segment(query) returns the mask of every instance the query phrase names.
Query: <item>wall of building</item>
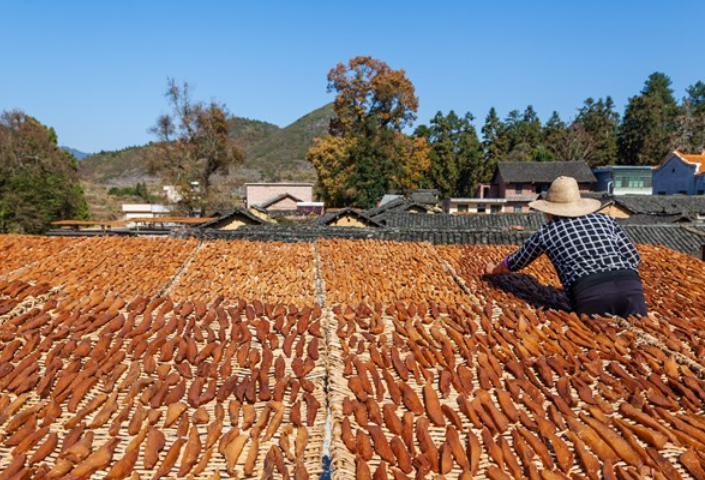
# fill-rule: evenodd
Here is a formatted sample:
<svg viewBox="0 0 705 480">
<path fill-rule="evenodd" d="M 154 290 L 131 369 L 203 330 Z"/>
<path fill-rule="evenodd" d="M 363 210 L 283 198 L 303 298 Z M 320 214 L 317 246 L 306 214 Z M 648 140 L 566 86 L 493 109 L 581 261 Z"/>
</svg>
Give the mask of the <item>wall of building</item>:
<svg viewBox="0 0 705 480">
<path fill-rule="evenodd" d="M 705 193 L 705 174 L 701 174 L 694 177 L 694 194 L 697 195 L 704 195 Z"/>
<path fill-rule="evenodd" d="M 222 224 L 216 227 L 220 230 L 224 230 L 226 231 L 235 230 L 245 225 L 249 225 L 254 224 L 254 222 L 241 218 L 235 217 L 230 219 Z"/>
<path fill-rule="evenodd" d="M 330 223 L 330 226 L 347 227 L 366 227 L 367 225 L 358 219 L 354 217 L 348 216 L 342 216 L 337 219 L 333 222 Z"/>
<path fill-rule="evenodd" d="M 509 201 L 529 202 L 534 200 L 539 196 L 536 192 L 537 186 L 532 183 L 509 183 L 505 185 L 504 192 L 504 197 Z"/>
<path fill-rule="evenodd" d="M 606 206 L 599 210 L 599 213 L 602 213 L 616 219 L 622 219 L 629 218 L 630 216 L 629 212 L 624 209 L 623 208 L 613 204 L 611 204 Z"/>
<path fill-rule="evenodd" d="M 505 212 L 505 202 L 498 203 L 489 201 L 485 202 L 474 202 L 456 202 L 450 203 L 448 213 L 453 214 L 497 214 Z"/>
<path fill-rule="evenodd" d="M 276 211 L 297 211 L 297 201 L 289 197 L 285 197 L 279 201 L 267 206 L 267 210 Z"/>
<path fill-rule="evenodd" d="M 257 209 L 250 209 L 249 212 L 253 215 L 263 220 L 267 221 L 271 221 L 271 217 L 268 214 Z"/>
<path fill-rule="evenodd" d="M 267 184 L 264 183 L 260 184 L 246 184 L 246 190 L 247 206 L 260 205 L 268 200 L 283 194 L 289 194 L 303 202 L 309 202 L 313 201 L 313 184 L 275 183 Z"/>
<path fill-rule="evenodd" d="M 695 194 L 694 181 L 695 166 L 685 163 L 675 156 L 673 156 L 660 167 L 653 170 L 653 194 L 658 195 L 663 195 L 684 194 L 691 195 Z"/>
<path fill-rule="evenodd" d="M 613 195 L 623 195 L 627 194 L 636 195 L 652 195 L 652 173 L 651 169 L 642 169 L 636 168 L 632 169 L 626 168 L 614 169 L 613 176 Z"/>
</svg>

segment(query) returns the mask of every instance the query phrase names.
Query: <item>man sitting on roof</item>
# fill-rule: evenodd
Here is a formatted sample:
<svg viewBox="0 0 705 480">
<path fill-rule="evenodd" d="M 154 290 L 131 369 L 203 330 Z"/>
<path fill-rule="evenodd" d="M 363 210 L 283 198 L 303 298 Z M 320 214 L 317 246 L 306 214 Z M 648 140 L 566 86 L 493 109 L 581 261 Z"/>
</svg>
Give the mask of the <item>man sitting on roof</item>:
<svg viewBox="0 0 705 480">
<path fill-rule="evenodd" d="M 618 315 L 622 317 L 647 314 L 642 283 L 637 270 L 640 260 L 639 254 L 620 227 L 610 217 L 596 212 L 601 206 L 600 200 L 581 198 L 577 181 L 571 177 L 558 177 L 551 185 L 544 200 L 530 202 L 529 207 L 545 213 L 547 222 L 525 242 L 521 248 L 498 263 L 487 263 L 485 270 L 486 275 L 502 274 L 521 270 L 545 252 L 551 260 L 574 310 L 579 314 L 596 315 Z"/>
</svg>

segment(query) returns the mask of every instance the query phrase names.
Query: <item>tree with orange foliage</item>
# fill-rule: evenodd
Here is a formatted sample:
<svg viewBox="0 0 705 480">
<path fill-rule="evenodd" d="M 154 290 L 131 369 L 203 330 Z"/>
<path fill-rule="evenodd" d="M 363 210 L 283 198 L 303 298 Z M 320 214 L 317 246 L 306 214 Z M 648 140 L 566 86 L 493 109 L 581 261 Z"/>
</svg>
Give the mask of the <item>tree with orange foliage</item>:
<svg viewBox="0 0 705 480">
<path fill-rule="evenodd" d="M 424 138 L 411 138 L 401 131 L 415 120 L 418 102 L 413 85 L 406 77 L 404 70 L 393 70 L 384 62 L 365 56 L 352 58 L 347 65 L 339 64 L 328 73 L 328 90 L 337 92 L 334 104 L 335 117 L 331 122 L 328 135 L 315 140 L 306 157 L 314 164 L 319 178 L 318 188 L 320 196 L 328 204 L 334 206 L 354 206 L 369 208 L 385 193 L 391 190 L 407 190 L 419 187 L 424 174 L 430 166 L 428 146 Z"/>
</svg>

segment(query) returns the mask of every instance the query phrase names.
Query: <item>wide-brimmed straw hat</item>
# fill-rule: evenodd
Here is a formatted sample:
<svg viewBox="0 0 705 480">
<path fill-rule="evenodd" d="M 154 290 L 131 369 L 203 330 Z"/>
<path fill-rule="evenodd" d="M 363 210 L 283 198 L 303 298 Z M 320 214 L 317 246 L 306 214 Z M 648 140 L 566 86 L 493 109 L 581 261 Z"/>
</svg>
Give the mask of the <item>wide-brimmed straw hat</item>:
<svg viewBox="0 0 705 480">
<path fill-rule="evenodd" d="M 560 176 L 553 181 L 544 199 L 534 201 L 529 203 L 529 207 L 536 210 L 558 216 L 565 217 L 577 217 L 589 214 L 595 212 L 600 209 L 602 205 L 598 199 L 581 198 L 579 188 L 576 179 L 572 177 Z"/>
</svg>

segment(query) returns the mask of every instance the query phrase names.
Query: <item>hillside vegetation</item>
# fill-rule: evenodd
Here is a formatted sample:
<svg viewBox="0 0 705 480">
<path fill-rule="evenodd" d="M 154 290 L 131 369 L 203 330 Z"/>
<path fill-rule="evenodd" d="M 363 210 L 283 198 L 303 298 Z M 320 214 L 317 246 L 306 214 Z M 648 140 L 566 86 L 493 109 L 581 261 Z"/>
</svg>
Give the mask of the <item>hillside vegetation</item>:
<svg viewBox="0 0 705 480">
<path fill-rule="evenodd" d="M 236 189 L 229 196 L 244 194 L 243 184 L 251 182 L 272 181 L 301 181 L 314 182 L 316 178 L 314 167 L 306 160 L 306 153 L 315 138 L 327 134 L 329 121 L 334 115 L 330 104 L 309 113 L 285 128 L 261 121 L 234 117 L 231 134 L 245 152 L 246 156 L 244 164 L 238 168 L 232 169 L 227 177 L 216 179 L 216 183 L 229 189 Z M 79 175 L 86 191 L 91 215 L 97 219 L 113 219 L 120 216 L 119 204 L 132 202 L 134 198 L 121 198 L 107 193 L 111 187 L 131 187 L 138 183 L 145 183 L 152 194 L 162 195 L 160 179 L 150 175 L 147 169 L 147 153 L 152 146 L 148 145 L 130 147 L 117 151 L 102 151 L 79 162 Z"/>
<path fill-rule="evenodd" d="M 266 122 L 241 118 L 234 118 L 233 123 L 232 134 L 246 153 L 245 164 L 240 168 L 232 170 L 229 175 L 241 183 L 260 181 L 315 181 L 315 170 L 306 160 L 306 153 L 314 138 L 322 136 L 327 133 L 329 119 L 333 116 L 332 105 L 327 105 L 306 115 L 285 128 L 281 128 Z M 155 184 L 159 180 L 150 176 L 147 170 L 146 155 L 150 145 L 131 147 L 117 151 L 102 151 L 88 157 L 79 163 L 79 172 L 83 182 L 106 185 L 106 190 L 111 186 L 130 186 L 140 182 Z"/>
<path fill-rule="evenodd" d="M 316 178 L 315 171 L 311 163 L 306 160 L 306 153 L 315 137 L 321 137 L 327 133 L 330 119 L 334 116 L 331 103 L 306 115 L 285 128 L 277 131 L 254 143 L 244 146 L 246 154 L 245 169 L 259 173 L 260 179 L 249 178 L 244 181 L 303 181 L 314 182 Z"/>
</svg>

